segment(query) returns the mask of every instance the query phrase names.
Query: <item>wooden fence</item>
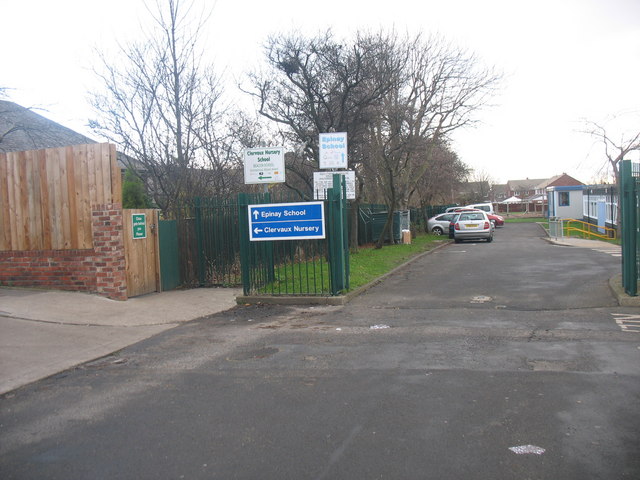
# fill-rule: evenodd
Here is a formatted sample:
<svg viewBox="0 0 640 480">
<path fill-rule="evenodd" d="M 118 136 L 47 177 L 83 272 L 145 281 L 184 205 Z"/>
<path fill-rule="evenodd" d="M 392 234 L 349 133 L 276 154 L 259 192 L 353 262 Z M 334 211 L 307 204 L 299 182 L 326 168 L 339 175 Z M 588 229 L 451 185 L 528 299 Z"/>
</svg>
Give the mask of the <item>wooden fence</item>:
<svg viewBox="0 0 640 480">
<path fill-rule="evenodd" d="M 120 171 L 117 165 L 115 145 L 107 144 L 88 144 L 60 148 L 9 153 L 0 153 L 0 251 L 61 250 L 93 249 L 92 226 L 92 206 L 121 203 L 121 190 Z"/>
</svg>

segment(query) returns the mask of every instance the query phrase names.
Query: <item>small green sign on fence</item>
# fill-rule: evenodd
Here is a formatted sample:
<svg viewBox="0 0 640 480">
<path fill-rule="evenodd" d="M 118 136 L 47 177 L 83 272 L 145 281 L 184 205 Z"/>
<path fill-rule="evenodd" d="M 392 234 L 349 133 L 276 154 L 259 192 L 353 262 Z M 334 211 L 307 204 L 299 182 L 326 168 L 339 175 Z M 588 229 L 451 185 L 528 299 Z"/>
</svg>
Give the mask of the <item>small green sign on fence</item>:
<svg viewBox="0 0 640 480">
<path fill-rule="evenodd" d="M 142 239 L 146 238 L 146 214 L 132 214 L 132 229 L 133 239 Z"/>
</svg>

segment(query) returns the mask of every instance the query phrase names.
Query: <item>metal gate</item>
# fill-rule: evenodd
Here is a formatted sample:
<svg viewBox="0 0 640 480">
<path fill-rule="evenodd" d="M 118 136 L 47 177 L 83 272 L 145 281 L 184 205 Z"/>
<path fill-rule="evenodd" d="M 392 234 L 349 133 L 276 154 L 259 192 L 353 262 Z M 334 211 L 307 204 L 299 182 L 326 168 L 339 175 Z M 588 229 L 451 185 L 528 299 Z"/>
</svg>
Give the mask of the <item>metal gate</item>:
<svg viewBox="0 0 640 480">
<path fill-rule="evenodd" d="M 180 285 L 179 252 L 178 245 L 177 224 L 177 220 L 159 220 L 158 228 L 159 246 L 160 277 L 161 289 L 163 291 L 171 290 L 176 288 Z"/>
<path fill-rule="evenodd" d="M 200 286 L 234 286 L 241 284 L 240 259 L 240 249 L 238 233 L 238 207 L 236 198 L 213 198 L 197 197 L 185 200 L 175 214 L 177 228 L 180 278 L 183 285 L 191 287 Z"/>
</svg>

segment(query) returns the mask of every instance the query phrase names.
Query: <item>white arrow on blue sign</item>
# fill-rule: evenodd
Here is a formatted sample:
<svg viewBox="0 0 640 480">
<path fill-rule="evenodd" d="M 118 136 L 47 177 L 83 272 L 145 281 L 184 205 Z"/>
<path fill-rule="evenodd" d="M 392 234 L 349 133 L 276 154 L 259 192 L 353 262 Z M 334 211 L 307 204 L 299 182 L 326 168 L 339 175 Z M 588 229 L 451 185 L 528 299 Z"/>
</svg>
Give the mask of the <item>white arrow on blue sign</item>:
<svg viewBox="0 0 640 480">
<path fill-rule="evenodd" d="M 292 240 L 313 239 L 325 239 L 324 202 L 302 202 L 295 203 L 248 205 L 250 241 Z"/>
</svg>

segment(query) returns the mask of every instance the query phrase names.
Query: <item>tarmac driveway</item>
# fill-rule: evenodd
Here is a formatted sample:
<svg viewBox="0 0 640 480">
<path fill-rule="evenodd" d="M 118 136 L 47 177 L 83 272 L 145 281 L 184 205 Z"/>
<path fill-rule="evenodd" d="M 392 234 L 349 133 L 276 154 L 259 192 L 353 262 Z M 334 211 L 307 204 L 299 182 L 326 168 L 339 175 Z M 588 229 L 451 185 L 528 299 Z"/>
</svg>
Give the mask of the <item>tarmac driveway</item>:
<svg viewBox="0 0 640 480">
<path fill-rule="evenodd" d="M 450 245 L 418 260 L 344 307 L 245 306 L 175 327 L 106 358 L 9 393 L 0 402 L 0 478 L 149 478 L 346 479 L 375 478 L 408 479 L 639 479 L 640 413 L 640 335 L 622 330 L 617 321 L 639 315 L 637 309 L 616 307 L 605 280 L 619 268 L 619 258 L 595 250 L 553 246 L 542 240 L 536 225 L 510 225 L 497 231 L 494 243 Z"/>
<path fill-rule="evenodd" d="M 606 287 L 611 276 L 620 272 L 620 264 L 610 255 L 595 255 L 585 254 L 585 249 L 554 245 L 542 240 L 544 232 L 537 224 L 510 224 L 496 230 L 494 242 L 488 243 L 483 241 L 455 244 L 435 252 L 423 261 L 414 262 L 401 273 L 393 277 L 371 295 L 362 297 L 355 302 L 361 306 L 369 303 L 402 307 L 459 308 L 504 308 L 534 310 L 542 310 L 613 306 L 618 304 Z"/>
</svg>

